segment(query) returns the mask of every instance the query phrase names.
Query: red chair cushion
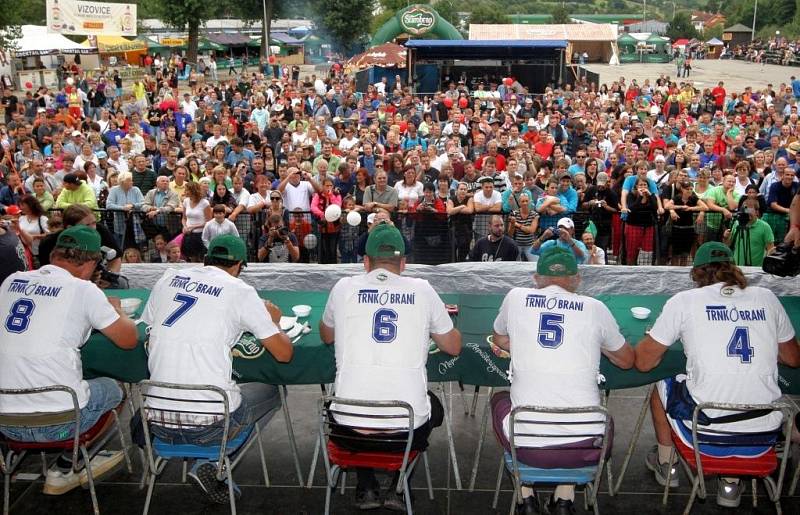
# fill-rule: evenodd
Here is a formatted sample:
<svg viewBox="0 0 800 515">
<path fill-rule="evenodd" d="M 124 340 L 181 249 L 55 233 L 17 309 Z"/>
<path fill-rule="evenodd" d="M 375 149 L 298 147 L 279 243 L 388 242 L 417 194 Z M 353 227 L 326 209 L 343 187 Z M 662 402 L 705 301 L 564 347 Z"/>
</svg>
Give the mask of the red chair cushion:
<svg viewBox="0 0 800 515">
<path fill-rule="evenodd" d="M 17 452 L 28 450 L 59 450 L 72 449 L 74 442 L 73 438 L 65 440 L 50 442 L 24 442 L 12 440 L 5 438 L 5 442 L 10 450 Z M 112 415 L 110 411 L 102 415 L 94 426 L 79 436 L 79 445 L 93 441 L 109 423 Z"/>
<path fill-rule="evenodd" d="M 774 448 L 758 458 L 743 458 L 739 457 L 717 458 L 700 455 L 704 475 L 746 476 L 759 477 L 759 478 L 769 476 L 777 467 L 777 456 Z M 678 452 L 689 465 L 692 470 L 696 470 L 694 452 L 692 448 L 684 444 L 673 430 L 672 439 Z"/>
<path fill-rule="evenodd" d="M 330 440 L 327 445 L 327 450 L 329 457 L 331 463 L 337 465 L 342 468 L 372 468 L 390 471 L 398 471 L 402 466 L 404 453 L 364 452 L 354 452 L 343 449 Z M 409 454 L 409 458 L 408 463 L 412 463 L 420 452 L 412 450 Z"/>
</svg>

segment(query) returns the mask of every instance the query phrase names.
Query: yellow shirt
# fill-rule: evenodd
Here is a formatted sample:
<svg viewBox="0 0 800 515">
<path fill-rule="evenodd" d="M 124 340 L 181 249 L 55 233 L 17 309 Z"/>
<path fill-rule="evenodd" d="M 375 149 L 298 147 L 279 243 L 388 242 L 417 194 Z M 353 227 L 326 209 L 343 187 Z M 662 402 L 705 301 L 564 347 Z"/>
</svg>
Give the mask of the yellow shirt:
<svg viewBox="0 0 800 515">
<path fill-rule="evenodd" d="M 137 100 L 141 100 L 145 98 L 145 88 L 143 83 L 139 82 L 133 84 L 132 90 L 134 95 Z"/>
<path fill-rule="evenodd" d="M 169 186 L 172 191 L 176 193 L 179 197 L 179 198 L 183 199 L 187 181 L 183 181 L 185 182 L 181 185 L 179 186 L 174 182 L 176 181 L 170 181 Z"/>
<path fill-rule="evenodd" d="M 71 191 L 65 188 L 59 193 L 56 203 L 56 208 L 61 209 L 65 208 L 73 204 L 82 204 L 91 209 L 97 209 L 97 201 L 94 190 L 93 188 L 84 182 L 82 182 L 80 186 L 75 190 Z"/>
</svg>

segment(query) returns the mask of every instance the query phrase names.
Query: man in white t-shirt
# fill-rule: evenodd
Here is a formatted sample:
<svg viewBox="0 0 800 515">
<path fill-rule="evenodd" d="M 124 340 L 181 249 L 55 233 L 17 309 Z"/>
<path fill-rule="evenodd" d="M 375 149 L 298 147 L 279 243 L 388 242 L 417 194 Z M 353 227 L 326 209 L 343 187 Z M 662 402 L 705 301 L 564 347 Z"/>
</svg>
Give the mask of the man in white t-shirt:
<svg viewBox="0 0 800 515">
<path fill-rule="evenodd" d="M 148 350 L 150 378 L 155 381 L 175 383 L 213 385 L 224 389 L 228 396 L 230 415 L 229 438 L 255 423 L 264 426 L 281 404 L 276 386 L 260 383 L 236 384 L 232 377 L 232 348 L 244 332 L 250 332 L 278 362 L 289 362 L 294 351 L 287 336 L 277 328 L 282 312 L 270 302 L 260 299 L 255 289 L 238 278 L 246 263 L 247 250 L 242 240 L 234 235 L 221 235 L 210 241 L 204 267 L 167 270 L 154 286 L 141 319 L 150 327 Z M 203 443 L 213 438 L 219 439 L 222 421 L 221 405 L 202 404 L 205 399 L 219 399 L 205 392 L 187 391 L 183 394 L 153 388 L 148 394 L 174 398 L 180 396 L 188 401 L 175 401 L 147 398 L 148 407 L 167 411 L 151 411 L 151 433 L 166 442 L 187 443 Z M 197 460 L 189 475 L 213 503 L 228 504 L 229 497 L 227 484 L 216 480 L 216 465 L 209 461 Z M 187 415 L 172 410 L 203 412 L 217 411 L 221 414 Z M 181 423 L 193 424 L 182 430 Z"/>
<path fill-rule="evenodd" d="M 282 193 L 285 208 L 290 211 L 294 211 L 298 208 L 304 212 L 310 211 L 310 202 L 315 192 L 321 193 L 322 189 L 320 185 L 308 172 L 304 172 L 295 167 L 290 167 L 287 172 L 287 176 L 281 181 L 277 189 Z"/>
<path fill-rule="evenodd" d="M 747 285 L 747 280 L 734 264 L 731 250 L 720 242 L 707 242 L 695 254 L 691 276 L 697 288 L 679 293 L 668 300 L 650 332 L 636 347 L 636 368 L 645 373 L 657 366 L 671 345 L 680 339 L 687 358 L 687 375 L 660 381 L 651 400 L 651 411 L 658 444 L 647 456 L 646 462 L 659 484 L 678 485 L 677 471 L 670 461 L 672 450 L 671 430 L 675 432 L 686 446 L 692 447 L 691 418 L 695 405 L 704 402 L 743 404 L 770 404 L 782 396 L 777 381 L 779 363 L 794 367 L 800 366 L 800 351 L 791 322 L 776 296 L 768 289 Z M 738 416 L 731 421 L 729 411 L 705 410 L 701 416 L 709 418 L 704 425 L 714 432 L 760 433 L 778 430 L 781 424 L 781 412 L 772 412 L 763 416 Z M 717 504 L 727 507 L 738 507 L 743 488 L 738 479 L 719 477 Z M 738 446 L 726 444 L 724 456 L 757 456 L 767 451 L 768 447 L 746 444 L 746 438 L 736 436 Z M 701 444 L 700 452 L 719 456 L 719 446 L 709 449 Z M 669 414 L 664 406 L 670 406 Z"/>
<path fill-rule="evenodd" d="M 509 451 L 509 416 L 514 407 L 525 405 L 557 407 L 597 406 L 601 402 L 597 383 L 601 353 L 619 368 L 631 368 L 634 362 L 634 350 L 625 340 L 608 308 L 598 300 L 574 293 L 581 282 L 574 253 L 555 246 L 543 252 L 538 261 L 534 280 L 537 288 L 514 288 L 506 295 L 494 324 L 493 343 L 511 354 L 511 391 L 496 393 L 491 402 L 495 433 L 504 450 Z M 602 434 L 603 425 L 575 424 L 523 424 L 516 432 L 550 435 L 565 435 L 561 437 L 522 437 L 515 440 L 518 459 L 525 464 L 542 468 L 574 468 L 597 464 L 601 440 L 579 435 Z M 574 485 L 559 485 L 550 500 L 549 513 L 563 515 L 573 513 Z M 517 513 L 539 513 L 538 499 L 532 488 L 524 487 Z M 537 414 L 536 420 L 573 422 L 598 419 L 598 414 L 573 415 Z"/>
<path fill-rule="evenodd" d="M 411 404 L 414 416 L 413 450 L 426 450 L 431 430 L 443 422 L 443 408 L 435 395 L 427 391 L 427 376 L 426 365 L 431 338 L 442 352 L 457 356 L 461 349 L 461 335 L 454 327 L 442 301 L 426 280 L 400 276 L 405 267 L 405 245 L 400 231 L 389 224 L 381 224 L 371 231 L 367 240 L 364 264 L 367 273 L 339 280 L 331 291 L 320 325 L 322 342 L 335 345 L 337 371 L 335 382 L 336 395 L 345 398 L 375 401 L 401 400 Z M 361 509 L 373 509 L 383 505 L 391 509 L 404 509 L 403 499 L 395 494 L 397 474 L 382 504 L 379 497 L 379 485 L 372 469 L 359 469 L 355 504 Z M 340 427 L 332 438 L 340 447 L 355 451 L 404 452 L 405 440 L 397 443 L 371 442 L 363 432 Z M 345 426 L 370 427 L 398 426 L 398 431 L 391 434 L 393 439 L 405 439 L 400 420 L 385 420 L 338 415 L 337 422 Z M 377 432 L 374 437 L 385 439 L 387 433 Z M 373 413 L 367 408 L 362 408 L 364 414 Z M 387 409 L 373 412 L 386 415 Z"/>
<path fill-rule="evenodd" d="M 92 329 L 99 330 L 121 349 L 134 349 L 138 343 L 136 327 L 120 308 L 119 299 L 106 297 L 90 279 L 100 258 L 101 238 L 97 231 L 84 225 L 77 225 L 61 231 L 50 257 L 50 264 L 34 271 L 13 273 L 0 285 L 0 311 L 3 315 L 0 331 L 0 389 L 26 389 L 57 385 L 67 386 L 75 391 L 80 409 L 80 433 L 88 431 L 105 414 L 122 403 L 123 393 L 116 380 L 102 377 L 84 381 L 79 349 L 86 341 Z M 72 411 L 73 403 L 69 395 L 57 392 L 28 396 L 8 395 L 0 396 L 0 413 L 26 413 Z M 61 495 L 88 481 L 82 463 L 76 472 L 72 467 L 72 450 L 58 458 L 46 475 L 44 494 Z M 61 441 L 74 437 L 75 423 L 22 428 L 0 426 L 0 432 L 10 439 L 31 442 Z M 95 448 L 90 450 L 92 473 L 95 481 L 118 465 L 124 457 L 122 452 L 109 453 Z"/>
</svg>

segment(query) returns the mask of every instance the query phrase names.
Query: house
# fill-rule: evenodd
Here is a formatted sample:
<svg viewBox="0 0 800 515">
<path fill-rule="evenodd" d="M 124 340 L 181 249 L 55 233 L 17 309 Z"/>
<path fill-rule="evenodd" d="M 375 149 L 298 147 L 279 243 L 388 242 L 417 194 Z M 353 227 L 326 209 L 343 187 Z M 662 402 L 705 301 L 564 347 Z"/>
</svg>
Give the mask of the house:
<svg viewBox="0 0 800 515">
<path fill-rule="evenodd" d="M 711 28 L 719 24 L 724 24 L 727 18 L 722 14 L 711 13 L 700 11 L 693 11 L 691 14 L 691 21 L 695 29 L 702 34 L 707 28 Z"/>
<path fill-rule="evenodd" d="M 742 24 L 736 24 L 736 25 L 723 29 L 722 40 L 726 45 L 743 45 L 749 43 L 752 39 L 752 29 Z"/>
</svg>

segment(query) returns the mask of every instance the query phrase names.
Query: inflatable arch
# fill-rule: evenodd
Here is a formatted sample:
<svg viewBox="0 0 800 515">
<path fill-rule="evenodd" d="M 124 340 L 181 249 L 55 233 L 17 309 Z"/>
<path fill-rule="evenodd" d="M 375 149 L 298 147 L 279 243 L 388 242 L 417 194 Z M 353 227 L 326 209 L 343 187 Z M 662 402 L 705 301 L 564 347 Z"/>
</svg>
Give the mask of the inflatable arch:
<svg viewBox="0 0 800 515">
<path fill-rule="evenodd" d="M 378 30 L 370 42 L 370 47 L 379 45 L 391 41 L 399 35 L 405 33 L 415 36 L 421 36 L 429 33 L 435 35 L 444 40 L 460 40 L 464 38 L 455 27 L 443 18 L 429 5 L 413 4 L 399 11 Z"/>
</svg>

